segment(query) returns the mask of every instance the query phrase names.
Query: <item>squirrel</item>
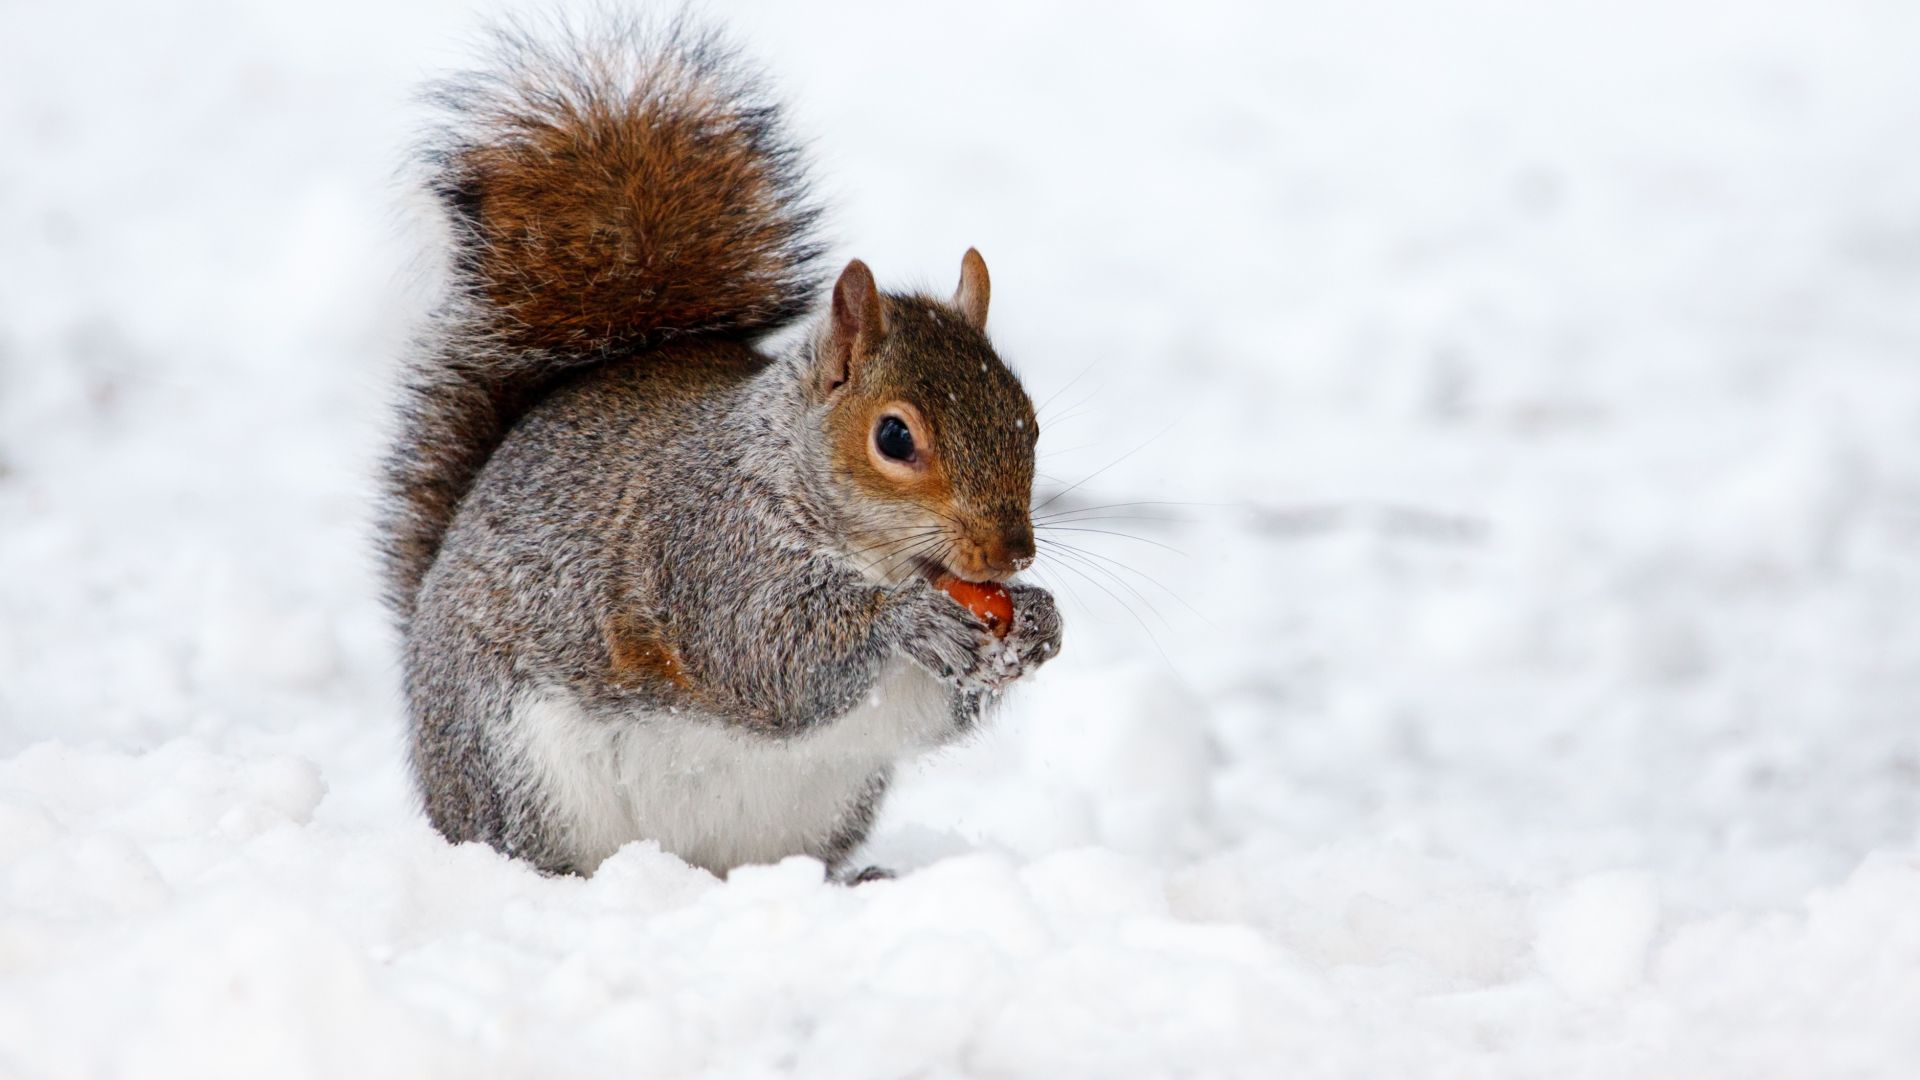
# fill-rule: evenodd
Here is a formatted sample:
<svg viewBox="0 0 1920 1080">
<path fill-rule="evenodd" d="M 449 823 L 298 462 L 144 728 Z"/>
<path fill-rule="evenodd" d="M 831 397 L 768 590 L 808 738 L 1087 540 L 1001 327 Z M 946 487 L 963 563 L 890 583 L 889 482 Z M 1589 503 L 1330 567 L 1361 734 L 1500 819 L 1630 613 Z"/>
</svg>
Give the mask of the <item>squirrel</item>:
<svg viewBox="0 0 1920 1080">
<path fill-rule="evenodd" d="M 566 29 L 552 39 L 502 30 L 491 66 L 437 85 L 428 95 L 442 116 L 418 158 L 448 235 L 448 286 L 407 359 L 397 437 L 385 464 L 380 532 L 387 599 L 400 628 L 413 770 L 427 817 L 449 841 L 480 841 L 549 873 L 589 874 L 621 845 L 642 839 L 715 874 L 800 853 L 818 858 L 838 881 L 885 875 L 850 869 L 900 761 L 973 732 L 1009 683 L 1058 654 L 1062 619 L 1046 590 L 1010 580 L 1036 558 L 1030 507 L 1038 426 L 1030 398 L 984 334 L 991 286 L 984 260 L 970 248 L 951 297 L 880 291 L 866 264 L 851 260 L 824 295 L 817 208 L 779 106 L 725 38 L 682 21 L 665 28 Z M 934 584 L 939 575 L 1006 584 L 1015 612 L 1003 638 Z"/>
</svg>

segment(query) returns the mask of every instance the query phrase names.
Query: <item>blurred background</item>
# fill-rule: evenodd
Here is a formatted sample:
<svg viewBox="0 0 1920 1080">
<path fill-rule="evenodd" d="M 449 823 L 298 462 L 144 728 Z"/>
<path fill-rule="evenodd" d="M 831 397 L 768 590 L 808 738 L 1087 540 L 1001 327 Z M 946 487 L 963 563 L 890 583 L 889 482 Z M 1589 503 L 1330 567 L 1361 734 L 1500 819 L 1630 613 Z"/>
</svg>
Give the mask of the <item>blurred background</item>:
<svg viewBox="0 0 1920 1080">
<path fill-rule="evenodd" d="M 543 881 L 479 853 L 448 854 L 419 821 L 406 782 L 393 640 L 375 597 L 368 510 L 398 353 L 431 297 L 429 239 L 402 173 L 421 80 L 468 63 L 495 4 L 266 4 L 0 6 L 0 1003 L 0 1072 L 71 1076 L 126 1066 L 438 1072 L 478 1045 L 498 1075 L 541 1063 L 888 1075 L 1237 1069 L 1282 1053 L 1305 1075 L 1414 1063 L 1443 1074 L 1899 1074 L 1920 1053 L 1920 445 L 1920 9 L 1907 2 L 1058 5 L 710 4 L 773 76 L 812 146 L 838 258 L 865 258 L 885 286 L 948 289 L 969 244 L 992 266 L 994 336 L 1042 406 L 1042 498 L 1071 511 L 1038 573 L 1067 611 L 1067 648 L 981 741 L 915 768 L 884 817 L 870 856 L 912 872 L 874 900 L 720 886 L 640 852 L 615 860 L 618 884 Z M 843 1045 L 893 1015 L 849 987 L 819 990 L 820 942 L 846 937 L 925 975 L 913 878 L 1043 912 L 1044 934 L 1012 949 L 1050 999 L 1139 980 L 1169 997 L 1089 1000 L 1077 1022 L 1011 1020 L 1012 975 L 990 965 L 913 987 L 954 1029 L 872 1059 Z M 669 908 L 673 933 L 713 941 L 796 904 L 807 945 L 768 938 L 740 971 L 696 948 L 664 960 L 640 947 Z M 611 954 L 580 971 L 561 962 L 611 935 L 703 999 L 661 1003 Z M 236 1058 L 194 1037 L 238 1011 L 255 1022 Z M 172 1012 L 97 988 L 158 981 Z M 1166 931 L 1146 953 L 1106 949 L 1140 924 Z M 126 1038 L 74 1039 L 71 1014 Z"/>
</svg>

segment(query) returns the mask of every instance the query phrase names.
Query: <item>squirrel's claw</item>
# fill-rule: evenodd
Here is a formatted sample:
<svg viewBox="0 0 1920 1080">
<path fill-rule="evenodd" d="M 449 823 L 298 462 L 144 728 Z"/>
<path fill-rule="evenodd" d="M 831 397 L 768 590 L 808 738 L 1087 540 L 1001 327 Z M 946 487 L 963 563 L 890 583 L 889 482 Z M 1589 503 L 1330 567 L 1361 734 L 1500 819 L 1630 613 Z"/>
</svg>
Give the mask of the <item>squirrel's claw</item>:
<svg viewBox="0 0 1920 1080">
<path fill-rule="evenodd" d="M 1044 589 L 1028 585 L 1015 585 L 1009 588 L 1014 604 L 1014 624 L 1005 641 L 1018 658 L 1017 678 L 1047 662 L 1058 654 L 1062 638 L 1062 621 L 1053 596 Z"/>
<path fill-rule="evenodd" d="M 1057 654 L 1062 636 L 1061 620 L 1053 597 L 1045 590 L 1033 586 L 1015 585 L 1008 588 L 1014 603 L 1013 625 L 1004 638 L 983 638 L 979 669 L 957 683 L 964 689 L 979 689 L 996 693 L 1036 669 Z"/>
</svg>

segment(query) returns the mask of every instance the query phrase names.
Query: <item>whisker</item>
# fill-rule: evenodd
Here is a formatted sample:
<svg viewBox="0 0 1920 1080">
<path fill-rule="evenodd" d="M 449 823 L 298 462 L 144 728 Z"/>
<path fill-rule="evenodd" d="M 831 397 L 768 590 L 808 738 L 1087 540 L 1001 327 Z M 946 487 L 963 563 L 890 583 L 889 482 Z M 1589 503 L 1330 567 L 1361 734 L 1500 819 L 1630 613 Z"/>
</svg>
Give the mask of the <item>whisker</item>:
<svg viewBox="0 0 1920 1080">
<path fill-rule="evenodd" d="M 1055 553 L 1102 574 L 1147 606 L 1148 610 L 1170 631 L 1174 630 L 1172 624 L 1150 599 L 1136 587 L 1118 574 L 1091 558 L 1083 551 L 1066 548 L 1055 543 Z"/>
<path fill-rule="evenodd" d="M 910 559 L 936 539 L 931 536 L 919 536 L 901 546 L 880 552 L 871 559 L 864 559 L 860 565 L 860 573 L 864 573 L 891 563 L 898 563 L 904 559 Z"/>
<path fill-rule="evenodd" d="M 1190 524 L 1194 519 L 1183 517 L 1140 515 L 1122 515 L 1095 514 L 1075 517 L 1064 517 L 1050 518 L 1035 522 L 1035 527 L 1057 527 L 1064 524 L 1077 524 L 1091 522 L 1129 521 L 1180 524 Z"/>
<path fill-rule="evenodd" d="M 1056 520 L 1066 515 L 1102 510 L 1147 507 L 1193 507 L 1226 508 L 1236 505 L 1229 503 L 1215 503 L 1191 501 L 1149 500 L 1137 500 L 1082 507 L 1068 508 L 1035 520 Z"/>
<path fill-rule="evenodd" d="M 946 536 L 934 561 L 943 567 L 948 565 L 957 543 L 951 536 Z"/>
<path fill-rule="evenodd" d="M 1177 671 L 1152 629 L 1133 607 L 1126 600 L 1095 578 L 1069 563 L 1059 563 L 1056 568 L 1071 571 L 1106 594 L 1132 617 L 1146 635 L 1169 670 Z"/>
<path fill-rule="evenodd" d="M 1068 411 L 1063 414 L 1046 418 L 1047 425 L 1051 428 L 1066 424 L 1072 421 L 1089 414 L 1090 410 L 1084 407 L 1092 400 L 1092 394 L 1067 407 Z"/>
<path fill-rule="evenodd" d="M 903 550 L 884 554 L 863 566 L 861 572 L 865 573 L 885 564 L 901 562 L 912 558 L 945 539 L 943 533 L 937 533 L 931 536 L 921 538 L 913 545 Z"/>
<path fill-rule="evenodd" d="M 1063 580 L 1048 572 L 1049 568 L 1040 566 L 1037 562 L 1028 568 L 1027 573 L 1032 575 L 1036 582 L 1050 589 L 1064 587 Z M 1078 603 L 1079 599 L 1075 594 L 1074 598 Z"/>
<path fill-rule="evenodd" d="M 865 554 L 940 531 L 937 527 L 922 527 L 908 532 L 901 536 L 892 537 L 848 553 L 856 556 Z"/>
<path fill-rule="evenodd" d="M 1154 546 L 1185 557 L 1190 557 L 1185 551 L 1168 544 L 1122 531 L 1051 524 L 1036 524 L 1034 529 L 1047 531 L 1089 533 L 1123 538 Z"/>
<path fill-rule="evenodd" d="M 1147 440 L 1100 469 L 1090 474 L 1077 483 L 1056 493 L 1033 510 L 1043 509 L 1060 498 L 1120 464 L 1153 443 L 1173 429 L 1177 425 L 1169 424 Z"/>
<path fill-rule="evenodd" d="M 1099 361 L 1095 360 L 1091 362 L 1076 375 L 1064 385 L 1055 391 L 1043 402 L 1035 410 L 1036 419 L 1042 414 L 1046 408 L 1093 370 Z"/>
<path fill-rule="evenodd" d="M 1134 575 L 1143 581 L 1157 588 L 1211 628 L 1219 629 L 1214 622 L 1177 592 L 1158 579 L 1125 562 L 1106 554 L 1048 538 L 1047 543 L 1057 549 L 1062 549 L 1063 554 L 1070 551 L 1090 560 L 1104 562 Z"/>
</svg>

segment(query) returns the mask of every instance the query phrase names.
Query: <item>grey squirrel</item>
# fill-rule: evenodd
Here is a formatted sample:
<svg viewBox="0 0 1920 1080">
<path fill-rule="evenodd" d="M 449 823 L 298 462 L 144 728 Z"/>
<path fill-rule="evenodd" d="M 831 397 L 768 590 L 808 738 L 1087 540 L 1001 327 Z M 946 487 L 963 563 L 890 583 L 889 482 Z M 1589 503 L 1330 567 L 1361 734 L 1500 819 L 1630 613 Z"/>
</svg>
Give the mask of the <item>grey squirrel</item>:
<svg viewBox="0 0 1920 1080">
<path fill-rule="evenodd" d="M 1004 639 L 930 582 L 939 574 L 1005 583 L 1036 555 L 1029 509 L 1038 429 L 1031 400 L 984 335 L 990 288 L 985 262 L 969 249 L 952 297 L 880 292 L 863 262 L 848 262 L 809 325 L 774 356 L 754 343 L 810 314 L 820 300 L 818 217 L 778 108 L 715 33 L 681 23 L 657 32 L 627 26 L 539 37 L 503 32 L 491 67 L 441 84 L 431 95 L 445 118 L 422 154 L 427 183 L 450 227 L 450 286 L 407 365 L 399 434 L 386 462 L 381 533 L 388 599 L 402 630 L 413 765 L 430 822 L 451 841 L 481 841 L 550 872 L 588 873 L 624 843 L 644 839 L 712 872 L 807 853 L 838 875 L 869 830 L 898 761 L 971 731 L 1006 684 L 1058 654 L 1062 621 L 1046 590 L 1010 583 L 1015 616 Z"/>
</svg>

